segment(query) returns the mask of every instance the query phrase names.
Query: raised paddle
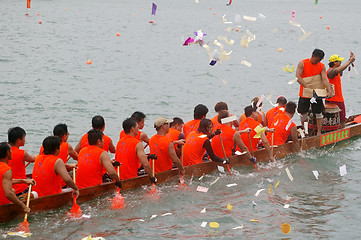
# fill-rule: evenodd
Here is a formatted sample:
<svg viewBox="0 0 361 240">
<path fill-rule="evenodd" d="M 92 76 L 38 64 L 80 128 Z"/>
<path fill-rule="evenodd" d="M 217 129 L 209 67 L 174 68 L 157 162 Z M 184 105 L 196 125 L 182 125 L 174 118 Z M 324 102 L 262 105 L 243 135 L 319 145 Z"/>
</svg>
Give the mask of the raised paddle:
<svg viewBox="0 0 361 240">
<path fill-rule="evenodd" d="M 79 218 L 83 215 L 82 214 L 81 210 L 79 206 L 76 202 L 76 197 L 77 196 L 73 195 L 73 205 L 70 211 L 69 216 L 72 218 Z M 76 180 L 75 175 L 75 166 L 73 169 L 73 178 L 74 184 Z"/>
<path fill-rule="evenodd" d="M 19 231 L 28 232 L 29 232 L 29 224 L 27 220 L 28 213 L 25 213 L 24 220 L 21 224 L 20 222 L 19 229 Z M 27 198 L 26 206 L 29 207 L 31 191 L 32 187 L 32 186 L 30 183 L 29 188 Z"/>
<path fill-rule="evenodd" d="M 117 192 L 115 196 L 112 200 L 112 204 L 111 209 L 120 209 L 124 208 L 124 197 L 122 196 L 120 192 L 120 188 L 118 186 L 117 191 Z M 120 176 L 119 172 L 120 166 L 117 166 L 117 173 L 118 177 Z"/>
<path fill-rule="evenodd" d="M 228 160 L 228 158 L 227 158 L 223 143 L 223 141 L 220 133 L 219 135 L 220 141 L 224 156 L 224 158 Z M 229 164 L 226 165 L 227 167 L 228 172 L 232 175 L 231 171 L 230 170 Z"/>
<path fill-rule="evenodd" d="M 254 153 L 251 139 L 250 133 L 248 132 L 249 141 L 252 155 L 252 157 L 254 157 Z M 256 163 L 254 164 L 255 170 L 257 170 L 257 166 Z"/>
</svg>

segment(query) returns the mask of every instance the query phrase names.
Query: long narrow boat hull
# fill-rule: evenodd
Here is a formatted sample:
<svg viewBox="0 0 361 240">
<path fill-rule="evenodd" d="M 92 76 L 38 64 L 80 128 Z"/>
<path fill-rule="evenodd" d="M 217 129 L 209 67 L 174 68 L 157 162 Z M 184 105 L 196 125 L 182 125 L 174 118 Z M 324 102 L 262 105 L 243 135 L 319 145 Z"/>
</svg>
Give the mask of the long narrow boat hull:
<svg viewBox="0 0 361 240">
<path fill-rule="evenodd" d="M 306 138 L 302 140 L 302 150 L 306 150 L 314 148 L 319 148 L 326 145 L 341 141 L 361 135 L 361 124 L 352 124 L 341 130 L 338 130 L 326 133 L 319 136 L 314 136 Z M 34 212 L 60 208 L 61 207 L 67 205 L 71 206 L 72 199 L 71 192 L 62 193 L 38 198 L 30 200 L 30 207 L 33 213 Z M 81 189 L 79 197 L 77 200 L 78 204 L 103 195 L 110 192 L 115 192 L 116 188 L 115 184 L 111 182 L 92 187 Z M 217 164 L 213 162 L 205 162 L 199 164 L 185 167 L 185 176 L 194 176 L 196 177 L 213 172 L 217 169 Z M 9 221 L 23 214 L 22 210 L 14 204 L 0 205 L 0 223 Z M 122 181 L 123 185 L 122 190 L 134 189 L 150 183 L 148 176 L 146 175 Z M 291 143 L 286 143 L 273 149 L 276 158 L 282 158 L 289 154 L 294 152 Z M 176 177 L 180 174 L 177 169 L 173 169 L 156 174 L 159 183 L 165 182 Z M 230 158 L 230 167 L 243 166 L 249 166 L 254 165 L 243 155 L 239 156 L 237 155 Z M 254 152 L 255 156 L 259 162 L 269 162 L 268 153 L 263 149 Z"/>
</svg>

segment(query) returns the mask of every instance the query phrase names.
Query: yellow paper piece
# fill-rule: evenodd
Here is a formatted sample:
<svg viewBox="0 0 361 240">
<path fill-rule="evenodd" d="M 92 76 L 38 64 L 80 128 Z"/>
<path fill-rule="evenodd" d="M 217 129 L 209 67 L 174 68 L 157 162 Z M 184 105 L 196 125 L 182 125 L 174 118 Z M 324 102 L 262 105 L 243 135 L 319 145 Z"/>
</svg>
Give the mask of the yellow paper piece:
<svg viewBox="0 0 361 240">
<path fill-rule="evenodd" d="M 252 219 L 249 221 L 254 222 L 258 222 L 260 221 L 256 219 Z"/>
<path fill-rule="evenodd" d="M 217 222 L 210 222 L 209 224 L 210 228 L 219 228 L 219 223 Z"/>
<path fill-rule="evenodd" d="M 244 16 L 243 15 L 243 19 L 250 21 L 255 21 L 258 19 L 256 17 Z"/>
<path fill-rule="evenodd" d="M 261 133 L 264 132 L 265 132 L 265 127 L 261 128 L 263 127 L 258 126 L 253 130 L 256 132 L 256 136 L 255 134 L 254 138 L 260 138 L 261 137 Z"/>
<path fill-rule="evenodd" d="M 291 73 L 295 71 L 294 70 L 295 66 L 293 64 L 292 67 L 289 67 L 289 64 L 287 64 L 286 67 L 282 67 L 283 71 Z"/>
<path fill-rule="evenodd" d="M 234 28 L 230 27 L 227 27 L 226 30 L 228 32 L 229 32 Z"/>
<path fill-rule="evenodd" d="M 248 67 L 251 67 L 253 65 L 251 63 L 245 60 L 243 60 L 242 59 L 241 64 L 246 66 Z"/>
<path fill-rule="evenodd" d="M 203 47 L 204 48 L 206 49 L 209 57 L 210 61 L 213 60 L 213 59 L 210 47 L 206 44 L 204 44 Z"/>
<path fill-rule="evenodd" d="M 223 15 L 222 18 L 223 25 L 225 22 L 227 22 L 227 19 L 224 17 L 227 15 Z"/>
<path fill-rule="evenodd" d="M 291 226 L 287 223 L 284 223 L 283 225 L 282 223 L 281 230 L 284 234 L 288 234 L 291 230 Z"/>
<path fill-rule="evenodd" d="M 222 47 L 224 46 L 216 40 L 214 40 L 214 44 L 217 46 Z"/>
<path fill-rule="evenodd" d="M 228 208 L 231 212 L 233 208 L 233 206 L 228 203 L 227 208 L 227 210 Z"/>
<path fill-rule="evenodd" d="M 242 36 L 240 43 L 240 44 L 243 48 L 247 48 L 248 46 L 248 42 L 246 38 L 248 37 L 244 35 L 245 36 Z"/>
<path fill-rule="evenodd" d="M 278 181 L 275 186 L 274 189 L 277 187 L 280 181 Z"/>
<path fill-rule="evenodd" d="M 268 194 L 271 194 L 272 184 L 270 184 Z"/>
<path fill-rule="evenodd" d="M 7 233 L 7 235 L 12 236 L 18 236 L 24 238 L 30 237 L 32 234 L 33 233 L 27 233 L 23 231 L 18 231 L 20 232 L 11 232 Z"/>
</svg>

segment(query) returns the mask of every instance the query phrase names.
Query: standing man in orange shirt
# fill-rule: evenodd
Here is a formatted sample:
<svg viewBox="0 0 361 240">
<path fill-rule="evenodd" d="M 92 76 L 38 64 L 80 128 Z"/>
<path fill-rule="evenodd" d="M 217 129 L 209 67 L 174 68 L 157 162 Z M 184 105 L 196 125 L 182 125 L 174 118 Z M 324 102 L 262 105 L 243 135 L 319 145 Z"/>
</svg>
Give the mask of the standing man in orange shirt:
<svg viewBox="0 0 361 240">
<path fill-rule="evenodd" d="M 104 132 L 105 128 L 105 122 L 103 117 L 99 115 L 92 117 L 92 128 L 96 130 L 100 130 L 100 131 Z M 112 141 L 109 137 L 104 134 L 103 137 L 104 144 L 102 148 L 103 149 L 108 152 L 108 151 L 111 153 L 115 153 L 115 147 Z M 79 153 L 81 149 L 89 145 L 88 140 L 87 134 L 85 134 L 81 139 L 75 148 L 75 150 L 78 154 Z"/>
<path fill-rule="evenodd" d="M 169 138 L 165 135 L 169 132 L 169 124 L 174 120 L 169 120 L 165 118 L 161 117 L 155 121 L 154 126 L 156 128 L 157 134 L 151 137 L 149 144 L 150 150 L 150 154 L 157 154 L 157 159 L 154 164 L 155 173 L 164 171 L 172 169 L 172 163 L 177 167 L 182 175 L 184 175 L 184 169 L 182 164 L 176 154 L 174 147 L 174 143 L 181 145 L 185 144 L 185 139 L 178 140 L 174 142 Z"/>
<path fill-rule="evenodd" d="M 183 139 L 185 140 L 184 134 L 182 132 L 183 127 L 184 123 L 182 119 L 177 117 L 174 117 L 172 122 L 170 124 L 169 132 L 165 135 L 168 137 L 173 141 L 174 147 L 175 150 L 177 155 L 180 159 L 181 155 L 181 153 L 182 145 L 180 144 L 175 143 L 175 141 L 177 141 Z"/>
<path fill-rule="evenodd" d="M 118 176 L 113 166 L 108 153 L 102 148 L 104 143 L 103 139 L 103 135 L 102 131 L 93 129 L 87 133 L 89 145 L 81 150 L 79 154 L 78 163 L 78 167 L 76 177 L 76 182 L 79 188 L 82 188 L 94 186 L 102 184 L 102 180 L 103 170 L 105 168 L 111 178 L 115 180 L 115 185 L 121 189 L 122 185 Z"/>
<path fill-rule="evenodd" d="M 12 157 L 9 161 L 8 165 L 10 166 L 13 172 L 13 179 L 26 179 L 26 175 L 25 162 L 34 162 L 36 156 L 28 154 L 25 150 L 19 148 L 25 145 L 25 140 L 26 134 L 25 130 L 20 127 L 16 127 L 8 129 L 8 142 L 11 147 Z M 27 195 L 28 189 L 28 185 L 23 183 L 21 184 L 17 184 L 13 186 L 16 194 L 20 199 L 20 200 L 24 199 Z"/>
<path fill-rule="evenodd" d="M 275 107 L 266 112 L 267 124 L 268 128 L 271 128 L 271 125 L 275 116 L 280 113 L 284 113 L 285 111 L 285 107 L 287 103 L 287 99 L 283 96 L 279 96 L 276 101 L 276 103 L 279 105 Z"/>
<path fill-rule="evenodd" d="M 205 118 L 208 112 L 208 108 L 204 105 L 202 104 L 198 104 L 194 109 L 194 119 L 185 123 L 183 127 L 183 132 L 185 136 L 186 139 L 190 132 L 197 130 L 199 126 L 201 120 Z"/>
<path fill-rule="evenodd" d="M 122 164 L 120 168 L 120 178 L 123 180 L 136 177 L 138 176 L 139 163 L 141 163 L 145 171 L 149 175 L 151 183 L 156 183 L 156 179 L 153 174 L 142 144 L 139 140 L 134 137 L 138 135 L 139 128 L 137 123 L 133 118 L 129 118 L 123 121 L 123 129 L 126 135 L 118 141 L 116 151 L 115 160 L 120 162 Z"/>
<path fill-rule="evenodd" d="M 345 69 L 351 64 L 355 61 L 355 57 L 354 53 L 350 51 L 350 57 L 348 61 L 342 65 L 342 60 L 343 62 L 344 58 L 342 58 L 337 55 L 332 55 L 329 59 L 329 67 L 331 67 L 327 70 L 326 74 L 330 83 L 334 84 L 335 90 L 335 96 L 331 98 L 325 100 L 327 104 L 328 103 L 336 104 L 341 109 L 340 118 L 340 128 L 344 128 L 345 127 L 346 115 L 345 106 L 342 92 L 341 79 L 342 74 Z"/>
<path fill-rule="evenodd" d="M 323 102 L 321 98 L 316 98 L 316 102 L 310 103 L 311 97 L 305 95 L 304 89 L 308 90 L 312 89 L 312 85 L 319 81 L 317 79 L 321 78 L 321 79 L 327 90 L 327 97 L 332 97 L 332 90 L 326 75 L 326 69 L 324 65 L 321 61 L 324 57 L 324 52 L 319 49 L 315 49 L 312 54 L 311 58 L 301 60 L 298 64 L 296 72 L 296 76 L 297 80 L 300 85 L 299 98 L 298 107 L 297 111 L 301 114 L 301 123 L 303 128 L 304 122 L 308 121 L 308 111 L 311 104 L 312 110 L 316 117 L 317 127 L 317 135 L 321 135 L 323 119 L 322 110 L 323 112 Z M 308 84 L 304 79 L 305 78 L 310 79 Z"/>
</svg>

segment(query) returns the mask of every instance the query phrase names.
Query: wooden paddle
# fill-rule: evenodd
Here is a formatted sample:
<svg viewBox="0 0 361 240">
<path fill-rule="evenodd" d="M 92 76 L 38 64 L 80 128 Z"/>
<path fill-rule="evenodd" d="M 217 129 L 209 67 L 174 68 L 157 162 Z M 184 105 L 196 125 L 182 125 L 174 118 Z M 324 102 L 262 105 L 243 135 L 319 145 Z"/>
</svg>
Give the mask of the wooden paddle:
<svg viewBox="0 0 361 240">
<path fill-rule="evenodd" d="M 20 222 L 19 229 L 19 231 L 29 232 L 29 224 L 27 220 L 28 213 L 25 213 L 24 220 L 21 224 Z M 29 186 L 29 188 L 27 198 L 26 206 L 29 207 L 31 191 L 32 187 L 31 183 Z"/>
<path fill-rule="evenodd" d="M 274 132 L 272 132 L 271 135 L 271 155 L 273 159 L 273 152 L 274 146 L 273 148 L 274 143 L 273 145 L 274 141 Z"/>
<path fill-rule="evenodd" d="M 180 174 L 180 186 L 186 186 L 185 182 L 183 178 L 183 174 Z M 183 167 L 183 145 L 181 145 L 181 163 Z"/>
<path fill-rule="evenodd" d="M 77 196 L 73 195 L 73 205 L 71 209 L 69 215 L 71 216 L 69 217 L 75 218 L 79 218 L 83 215 L 82 214 L 81 210 L 79 206 L 76 202 L 76 197 Z M 76 181 L 75 170 L 75 166 L 73 169 L 73 180 L 75 184 Z"/>
<path fill-rule="evenodd" d="M 120 188 L 118 186 L 117 191 L 117 192 L 115 196 L 112 200 L 112 204 L 111 209 L 120 209 L 124 208 L 124 197 L 122 196 L 120 192 Z M 117 173 L 118 177 L 120 176 L 119 172 L 120 166 L 117 166 Z"/>
<path fill-rule="evenodd" d="M 25 166 L 25 168 L 30 165 L 31 162 L 28 162 Z"/>
<path fill-rule="evenodd" d="M 223 143 L 223 141 L 220 133 L 219 135 L 220 141 L 224 156 L 224 158 L 228 160 L 228 158 L 227 158 Z M 228 172 L 232 175 L 231 171 L 230 170 L 229 164 L 226 165 L 227 167 Z"/>
<path fill-rule="evenodd" d="M 250 133 L 248 132 L 249 141 L 252 155 L 252 157 L 254 157 L 254 153 L 251 139 Z M 255 170 L 257 170 L 257 166 L 256 163 L 254 164 Z"/>
<path fill-rule="evenodd" d="M 157 189 L 154 182 L 153 184 L 152 182 L 152 185 L 150 191 L 149 190 L 148 195 L 151 199 L 152 198 L 156 200 L 159 199 L 159 195 Z M 155 176 L 155 170 L 154 163 L 154 159 L 152 159 L 152 174 L 154 178 Z"/>
</svg>

